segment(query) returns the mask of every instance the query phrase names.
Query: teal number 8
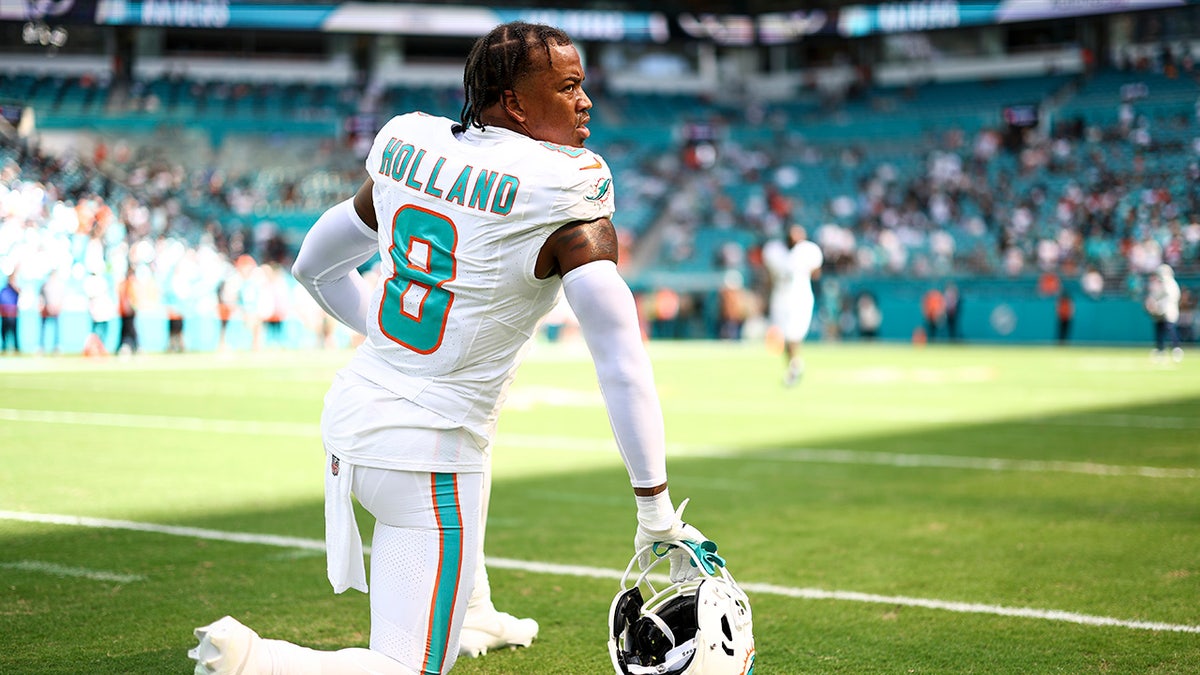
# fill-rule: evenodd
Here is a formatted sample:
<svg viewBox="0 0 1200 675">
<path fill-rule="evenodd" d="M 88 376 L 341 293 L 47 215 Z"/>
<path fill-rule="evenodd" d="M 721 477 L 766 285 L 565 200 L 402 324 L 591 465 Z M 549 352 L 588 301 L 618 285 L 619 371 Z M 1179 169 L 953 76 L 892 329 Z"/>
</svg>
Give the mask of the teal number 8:
<svg viewBox="0 0 1200 675">
<path fill-rule="evenodd" d="M 389 252 L 396 271 L 385 283 L 379 321 L 382 332 L 393 341 L 419 353 L 428 354 L 437 350 L 441 345 L 455 293 L 442 288 L 444 284 L 454 279 L 456 272 L 455 250 L 457 245 L 457 231 L 453 222 L 444 216 L 415 206 L 404 206 L 397 211 L 393 219 L 393 239 Z"/>
</svg>

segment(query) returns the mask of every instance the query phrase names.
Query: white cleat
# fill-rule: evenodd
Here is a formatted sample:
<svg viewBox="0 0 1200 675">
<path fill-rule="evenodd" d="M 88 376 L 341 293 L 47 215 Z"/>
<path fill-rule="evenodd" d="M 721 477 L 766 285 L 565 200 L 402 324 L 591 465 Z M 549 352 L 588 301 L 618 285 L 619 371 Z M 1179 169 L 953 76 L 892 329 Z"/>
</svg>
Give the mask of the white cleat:
<svg viewBox="0 0 1200 675">
<path fill-rule="evenodd" d="M 497 649 L 503 647 L 528 647 L 536 637 L 539 629 L 538 623 L 532 618 L 518 618 L 506 613 L 490 608 L 466 612 L 460 636 L 459 655 L 475 658 L 486 654 L 489 649 Z"/>
<path fill-rule="evenodd" d="M 197 662 L 194 675 L 256 675 L 258 668 L 254 662 L 255 650 L 259 637 L 255 632 L 228 615 L 211 624 L 195 629 L 194 634 L 199 641 L 198 645 L 188 651 L 188 656 Z"/>
<path fill-rule="evenodd" d="M 784 380 L 784 386 L 789 388 L 795 386 L 803 376 L 804 372 L 804 366 L 798 363 L 794 362 L 789 365 Z"/>
</svg>

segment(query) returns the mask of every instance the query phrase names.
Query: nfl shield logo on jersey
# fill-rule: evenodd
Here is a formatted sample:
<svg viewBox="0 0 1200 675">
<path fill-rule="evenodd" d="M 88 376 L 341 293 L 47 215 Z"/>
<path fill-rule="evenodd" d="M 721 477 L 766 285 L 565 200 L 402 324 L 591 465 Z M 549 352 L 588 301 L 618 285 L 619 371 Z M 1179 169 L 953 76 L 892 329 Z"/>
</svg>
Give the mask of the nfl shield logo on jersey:
<svg viewBox="0 0 1200 675">
<path fill-rule="evenodd" d="M 339 458 L 334 455 L 331 455 L 331 474 L 336 477 L 339 473 L 340 467 L 340 462 Z"/>
</svg>

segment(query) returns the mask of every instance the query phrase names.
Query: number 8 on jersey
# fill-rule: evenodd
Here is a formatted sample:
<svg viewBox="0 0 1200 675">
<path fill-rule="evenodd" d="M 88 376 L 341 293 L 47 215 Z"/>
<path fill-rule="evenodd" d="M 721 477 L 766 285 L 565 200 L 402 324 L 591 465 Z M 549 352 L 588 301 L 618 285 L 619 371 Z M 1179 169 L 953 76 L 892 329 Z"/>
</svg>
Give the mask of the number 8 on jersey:
<svg viewBox="0 0 1200 675">
<path fill-rule="evenodd" d="M 389 339 L 418 353 L 427 354 L 436 351 L 441 344 L 454 298 L 453 293 L 442 286 L 456 277 L 457 230 L 453 222 L 445 216 L 416 206 L 406 205 L 398 210 L 393 219 L 393 240 L 389 250 L 396 272 L 385 284 L 379 319 L 381 330 Z"/>
</svg>

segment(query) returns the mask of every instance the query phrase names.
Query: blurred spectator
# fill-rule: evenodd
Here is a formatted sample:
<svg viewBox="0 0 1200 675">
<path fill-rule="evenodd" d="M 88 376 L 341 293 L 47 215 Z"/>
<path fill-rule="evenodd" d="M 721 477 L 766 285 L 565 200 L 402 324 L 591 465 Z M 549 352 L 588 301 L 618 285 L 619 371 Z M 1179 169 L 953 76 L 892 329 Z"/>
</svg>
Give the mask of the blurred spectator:
<svg viewBox="0 0 1200 675">
<path fill-rule="evenodd" d="M 882 313 L 873 294 L 863 291 L 856 300 L 856 310 L 857 326 L 859 334 L 863 339 L 874 340 L 878 335 L 882 322 Z"/>
<path fill-rule="evenodd" d="M 265 345 L 278 348 L 285 346 L 283 326 L 289 312 L 290 299 L 288 290 L 290 277 L 276 263 L 268 263 L 260 267 L 261 278 L 263 286 L 260 290 L 258 311 L 265 331 L 264 338 Z"/>
<path fill-rule="evenodd" d="M 1097 269 L 1093 267 L 1089 267 L 1082 277 L 1080 282 L 1082 290 L 1086 294 L 1093 299 L 1099 298 L 1103 292 L 1104 288 L 1104 278 Z"/>
<path fill-rule="evenodd" d="M 1177 329 L 1180 311 L 1180 289 L 1174 277 L 1173 269 L 1168 264 L 1160 264 L 1148 282 L 1148 292 L 1145 302 L 1145 308 L 1154 321 L 1155 343 L 1154 356 L 1156 360 L 1166 359 L 1166 347 L 1169 342 L 1171 348 L 1170 357 L 1177 362 L 1183 359 L 1183 353 Z"/>
<path fill-rule="evenodd" d="M 653 292 L 651 307 L 653 314 L 651 322 L 651 337 L 658 338 L 674 339 L 680 337 L 678 323 L 681 306 L 680 296 L 674 289 L 665 286 L 657 289 Z"/>
<path fill-rule="evenodd" d="M 922 313 L 925 324 L 926 338 L 930 342 L 934 341 L 945 318 L 945 300 L 943 294 L 937 288 L 931 288 L 922 296 L 921 307 Z"/>
<path fill-rule="evenodd" d="M 1071 327 L 1075 311 L 1074 302 L 1069 293 L 1064 290 L 1059 295 L 1056 302 L 1057 340 L 1059 344 L 1065 344 L 1070 340 Z"/>
<path fill-rule="evenodd" d="M 89 355 L 104 355 L 108 353 L 106 344 L 110 322 L 118 315 L 117 306 L 106 278 L 98 274 L 90 274 L 84 282 L 84 290 L 88 300 L 88 309 L 91 322 L 91 331 L 85 345 L 85 353 Z"/>
<path fill-rule="evenodd" d="M 1191 289 L 1181 289 L 1180 314 L 1177 330 L 1181 342 L 1194 342 L 1198 340 L 1197 329 L 1197 324 L 1200 320 L 1200 316 L 1197 312 L 1198 300 L 1196 293 Z"/>
<path fill-rule="evenodd" d="M 166 352 L 182 353 L 184 349 L 183 331 L 184 327 L 184 316 L 183 297 L 181 293 L 181 284 L 177 284 L 175 274 L 163 285 L 162 294 L 163 305 L 167 319 L 168 342 Z"/>
<path fill-rule="evenodd" d="M 240 273 L 230 265 L 227 271 L 216 285 L 218 326 L 218 351 L 224 351 L 228 348 L 227 339 L 228 324 L 237 310 L 240 293 Z"/>
<path fill-rule="evenodd" d="M 742 329 L 747 317 L 747 310 L 743 279 L 740 273 L 731 270 L 726 273 L 723 283 L 718 295 L 718 304 L 720 319 L 719 338 L 726 340 L 740 340 L 742 336 Z"/>
<path fill-rule="evenodd" d="M 945 308 L 945 319 L 948 337 L 951 342 L 960 340 L 959 325 L 959 319 L 962 300 L 960 292 L 956 284 L 950 281 L 946 286 L 943 292 L 943 296 Z"/>
<path fill-rule="evenodd" d="M 20 354 L 18 323 L 19 317 L 19 288 L 17 284 L 17 275 L 15 271 L 7 275 L 5 286 L 0 289 L 0 351 L 7 355 L 11 344 L 14 354 Z"/>
<path fill-rule="evenodd" d="M 117 291 L 119 315 L 121 320 L 120 329 L 120 337 L 117 350 L 118 353 L 136 354 L 139 348 L 138 333 L 136 325 L 136 317 L 140 301 L 136 269 L 132 264 L 127 269 L 125 277 L 118 285 Z"/>
<path fill-rule="evenodd" d="M 60 350 L 61 334 L 60 317 L 66 292 L 66 288 L 61 270 L 54 269 L 49 274 L 39 290 L 39 306 L 41 321 L 39 335 L 39 348 L 42 353 L 58 354 Z M 53 330 L 53 341 L 47 341 L 48 333 Z"/>
<path fill-rule="evenodd" d="M 1056 272 L 1046 271 L 1039 275 L 1037 285 L 1037 291 L 1040 296 L 1047 297 L 1058 295 L 1062 290 L 1062 281 Z"/>
</svg>

